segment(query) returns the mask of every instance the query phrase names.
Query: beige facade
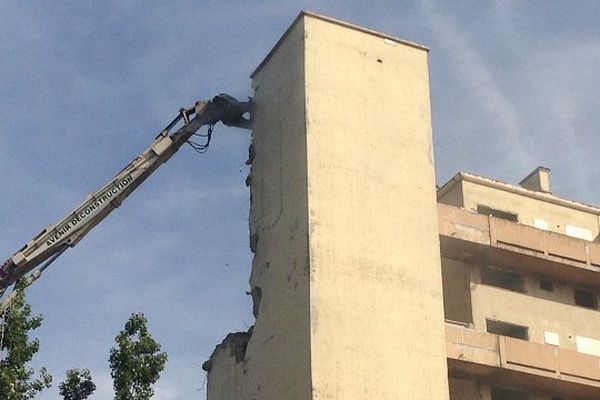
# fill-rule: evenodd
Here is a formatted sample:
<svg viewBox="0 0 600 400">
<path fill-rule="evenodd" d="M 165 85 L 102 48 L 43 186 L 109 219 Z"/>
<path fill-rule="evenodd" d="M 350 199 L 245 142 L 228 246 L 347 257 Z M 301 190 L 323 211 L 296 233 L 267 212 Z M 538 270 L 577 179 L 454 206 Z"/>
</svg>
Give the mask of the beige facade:
<svg viewBox="0 0 600 400">
<path fill-rule="evenodd" d="M 427 51 L 419 48 L 317 18 L 306 18 L 306 80 L 309 189 L 311 312 L 311 350 L 313 397 L 321 399 L 420 399 L 447 399 L 446 379 L 445 348 L 439 253 L 429 250 L 438 246 L 436 208 L 430 120 Z M 426 377 L 433 375 L 441 378 L 433 381 Z"/>
<path fill-rule="evenodd" d="M 516 186 L 464 172 L 455 176 L 436 192 L 432 148 L 427 57 L 427 48 L 379 33 L 309 13 L 302 13 L 252 75 L 256 104 L 253 141 L 250 151 L 251 173 L 248 179 L 251 194 L 250 243 L 254 256 L 250 281 L 256 323 L 248 332 L 229 334 L 207 362 L 209 400 L 362 400 L 366 399 L 457 400 L 567 400 L 600 398 L 600 314 L 597 307 L 600 284 L 600 209 L 552 195 L 548 168 L 539 167 Z"/>
<path fill-rule="evenodd" d="M 507 184 L 491 179 L 467 173 L 459 173 L 440 189 L 437 197 L 441 203 L 452 205 L 476 212 L 479 207 L 484 206 L 516 215 L 519 223 L 591 241 L 597 241 L 600 233 L 600 209 L 584 204 L 560 198 L 544 191 L 531 190 L 521 186 Z"/>
<path fill-rule="evenodd" d="M 209 361 L 208 399 L 390 399 L 448 399 L 441 272 L 438 240 L 427 59 L 427 48 L 319 16 L 302 13 L 253 76 L 256 103 L 251 180 L 251 243 L 255 252 L 251 280 L 258 315 L 252 333 L 227 339 Z M 243 340 L 248 340 L 243 357 L 234 348 L 243 346 Z"/>
<path fill-rule="evenodd" d="M 286 399 L 310 399 L 312 395 L 311 368 L 310 284 L 308 200 L 308 186 L 305 89 L 304 19 L 299 17 L 253 79 L 255 92 L 254 133 L 250 154 L 251 172 L 248 181 L 251 193 L 251 207 L 250 222 L 251 248 L 254 253 L 250 283 L 253 296 L 256 321 L 251 332 L 227 338 L 215 351 L 205 368 L 208 372 L 208 399 L 219 400 Z"/>
<path fill-rule="evenodd" d="M 530 176 L 519 185 L 513 185 L 471 174 L 459 173 L 438 191 L 439 230 L 441 246 L 445 316 L 447 323 L 447 349 L 451 399 L 480 400 L 537 400 L 600 399 L 600 314 L 598 310 L 598 296 L 600 264 L 600 244 L 597 240 L 599 208 L 560 198 L 549 193 L 550 182 L 547 169 L 542 169 L 543 177 Z"/>
</svg>

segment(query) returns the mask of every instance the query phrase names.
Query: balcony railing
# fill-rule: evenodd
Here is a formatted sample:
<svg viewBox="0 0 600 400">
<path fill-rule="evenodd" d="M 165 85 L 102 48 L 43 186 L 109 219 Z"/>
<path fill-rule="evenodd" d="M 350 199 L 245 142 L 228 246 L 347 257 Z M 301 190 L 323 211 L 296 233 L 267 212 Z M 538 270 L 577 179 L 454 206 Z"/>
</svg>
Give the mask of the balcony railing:
<svg viewBox="0 0 600 400">
<path fill-rule="evenodd" d="M 447 357 L 450 365 L 451 374 L 458 370 L 461 375 L 469 374 L 500 378 L 504 377 L 508 384 L 515 379 L 521 382 L 528 382 L 532 386 L 540 386 L 547 389 L 552 387 L 556 391 L 561 391 L 566 394 L 572 393 L 600 396 L 600 357 L 585 354 L 548 345 L 540 344 L 504 336 L 477 331 L 447 322 L 446 327 Z"/>
<path fill-rule="evenodd" d="M 529 268 L 537 272 L 558 275 L 561 279 L 574 280 L 589 284 L 600 284 L 600 243 L 591 242 L 497 218 L 478 214 L 459 208 L 438 203 L 439 230 L 442 255 L 460 259 L 479 258 L 483 255 L 490 261 L 496 261 L 500 264 Z"/>
</svg>

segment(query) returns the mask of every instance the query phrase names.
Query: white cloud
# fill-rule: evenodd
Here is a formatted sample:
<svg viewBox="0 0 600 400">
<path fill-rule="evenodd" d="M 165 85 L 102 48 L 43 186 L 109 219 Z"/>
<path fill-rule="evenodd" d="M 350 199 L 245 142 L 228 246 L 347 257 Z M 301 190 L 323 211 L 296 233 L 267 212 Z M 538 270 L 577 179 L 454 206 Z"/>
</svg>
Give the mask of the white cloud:
<svg viewBox="0 0 600 400">
<path fill-rule="evenodd" d="M 469 111 L 469 115 L 475 120 L 485 119 L 496 128 L 498 132 L 481 132 L 481 139 L 485 141 L 495 140 L 490 145 L 498 146 L 497 157 L 497 162 L 507 165 L 511 165 L 524 171 L 532 165 L 532 160 L 522 140 L 522 123 L 518 111 L 497 80 L 491 67 L 471 44 L 472 39 L 451 16 L 440 13 L 432 1 L 426 0 L 421 2 L 421 10 L 426 26 L 432 33 L 436 42 L 432 45 L 438 51 L 443 50 L 446 56 L 451 58 L 446 64 L 448 68 L 452 68 L 457 77 L 460 85 L 464 86 L 470 98 L 471 104 L 475 104 L 479 109 Z M 473 145 L 467 142 L 462 145 L 466 147 Z M 450 119 L 445 123 L 453 123 Z"/>
</svg>

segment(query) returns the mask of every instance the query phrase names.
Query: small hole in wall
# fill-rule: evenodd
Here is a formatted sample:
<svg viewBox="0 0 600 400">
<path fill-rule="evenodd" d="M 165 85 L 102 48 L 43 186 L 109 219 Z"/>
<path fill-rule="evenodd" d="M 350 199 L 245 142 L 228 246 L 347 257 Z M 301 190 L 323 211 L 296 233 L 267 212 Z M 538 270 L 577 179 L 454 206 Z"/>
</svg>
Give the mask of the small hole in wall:
<svg viewBox="0 0 600 400">
<path fill-rule="evenodd" d="M 383 60 L 378 58 L 377 61 L 379 63 L 383 63 Z"/>
</svg>

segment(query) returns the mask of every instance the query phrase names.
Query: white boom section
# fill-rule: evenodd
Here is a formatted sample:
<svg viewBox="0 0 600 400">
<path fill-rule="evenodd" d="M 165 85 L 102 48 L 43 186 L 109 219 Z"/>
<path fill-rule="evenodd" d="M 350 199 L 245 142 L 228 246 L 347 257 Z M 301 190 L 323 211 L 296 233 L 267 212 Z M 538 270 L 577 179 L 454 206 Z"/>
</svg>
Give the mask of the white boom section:
<svg viewBox="0 0 600 400">
<path fill-rule="evenodd" d="M 215 114 L 207 102 L 197 102 L 195 109 L 184 111 L 166 128 L 157 136 L 148 149 L 131 161 L 127 166 L 105 185 L 95 192 L 91 194 L 77 207 L 63 219 L 45 229 L 17 252 L 0 267 L 0 294 L 20 278 L 68 247 L 73 247 L 94 227 L 110 214 L 118 206 L 147 178 L 160 166 L 172 157 L 187 140 L 203 125 L 215 123 Z M 170 136 L 169 131 L 182 117 L 185 121 L 185 125 Z M 192 120 L 188 119 L 187 112 L 197 114 Z"/>
</svg>

